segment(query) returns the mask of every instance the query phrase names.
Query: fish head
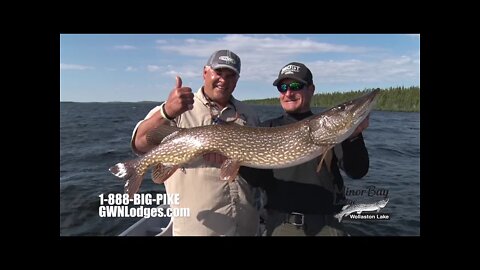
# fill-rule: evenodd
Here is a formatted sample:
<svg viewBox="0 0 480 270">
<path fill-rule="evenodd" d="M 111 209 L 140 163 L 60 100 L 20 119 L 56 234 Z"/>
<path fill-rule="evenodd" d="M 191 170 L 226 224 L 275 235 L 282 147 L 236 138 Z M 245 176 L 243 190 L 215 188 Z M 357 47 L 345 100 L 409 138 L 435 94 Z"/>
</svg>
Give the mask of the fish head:
<svg viewBox="0 0 480 270">
<path fill-rule="evenodd" d="M 387 198 L 382 200 L 381 200 L 377 202 L 377 204 L 380 208 L 384 208 L 385 207 L 389 200 L 389 198 Z"/>
<path fill-rule="evenodd" d="M 360 97 L 343 103 L 333 107 L 312 118 L 309 123 L 310 131 L 313 139 L 316 144 L 327 144 L 334 145 L 339 143 L 350 137 L 361 122 L 368 116 L 374 105 L 377 99 L 378 94 L 380 90 L 376 89 Z"/>
</svg>

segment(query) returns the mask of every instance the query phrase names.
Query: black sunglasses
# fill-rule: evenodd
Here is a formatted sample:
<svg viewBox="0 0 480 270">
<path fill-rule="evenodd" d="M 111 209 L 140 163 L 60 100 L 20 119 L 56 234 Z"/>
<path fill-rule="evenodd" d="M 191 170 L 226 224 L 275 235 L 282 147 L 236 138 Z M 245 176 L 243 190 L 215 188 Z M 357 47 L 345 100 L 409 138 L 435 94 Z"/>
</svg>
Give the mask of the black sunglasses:
<svg viewBox="0 0 480 270">
<path fill-rule="evenodd" d="M 277 85 L 277 88 L 279 92 L 284 93 L 289 89 L 293 91 L 298 91 L 303 89 L 305 85 L 305 84 L 297 82 L 293 82 L 289 84 L 285 84 L 285 83 Z"/>
</svg>

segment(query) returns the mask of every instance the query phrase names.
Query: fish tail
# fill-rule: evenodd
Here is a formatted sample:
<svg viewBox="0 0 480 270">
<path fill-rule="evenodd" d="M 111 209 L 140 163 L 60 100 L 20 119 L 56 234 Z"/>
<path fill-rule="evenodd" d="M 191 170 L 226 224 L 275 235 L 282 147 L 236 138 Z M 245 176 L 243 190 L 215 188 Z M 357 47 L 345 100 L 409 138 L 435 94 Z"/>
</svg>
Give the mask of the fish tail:
<svg viewBox="0 0 480 270">
<path fill-rule="evenodd" d="M 128 193 L 130 198 L 132 198 L 134 194 L 138 191 L 143 180 L 144 174 L 139 174 L 135 168 L 136 160 L 132 160 L 122 163 L 118 163 L 110 168 L 109 167 L 109 171 L 114 175 L 126 181 L 124 188 L 125 193 Z"/>
</svg>

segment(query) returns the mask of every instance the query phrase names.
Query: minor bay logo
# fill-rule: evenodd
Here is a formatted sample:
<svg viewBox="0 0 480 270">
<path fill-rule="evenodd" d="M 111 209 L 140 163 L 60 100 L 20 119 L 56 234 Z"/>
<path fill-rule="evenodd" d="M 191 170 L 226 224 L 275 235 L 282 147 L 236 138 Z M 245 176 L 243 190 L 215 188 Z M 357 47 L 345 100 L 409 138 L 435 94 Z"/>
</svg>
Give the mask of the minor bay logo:
<svg viewBox="0 0 480 270">
<path fill-rule="evenodd" d="M 372 186 L 369 186 L 364 189 L 352 189 L 346 188 L 345 193 L 346 196 L 367 196 L 371 197 L 376 196 L 381 196 L 385 198 L 387 198 L 389 193 L 389 189 L 379 188 L 378 188 L 374 185 L 370 185 Z"/>
<path fill-rule="evenodd" d="M 373 203 L 369 203 L 349 204 L 345 205 L 340 212 L 335 215 L 340 223 L 344 217 L 353 220 L 353 219 L 370 220 L 390 220 L 390 213 L 379 213 L 380 210 L 386 206 L 390 199 L 387 198 Z M 370 213 L 375 211 L 378 213 Z M 362 213 L 364 212 L 370 212 L 368 213 Z"/>
<path fill-rule="evenodd" d="M 379 213 L 380 210 L 386 206 L 389 200 L 388 196 L 389 194 L 389 190 L 385 188 L 378 187 L 374 185 L 371 185 L 364 188 L 359 188 L 355 189 L 347 188 L 345 190 L 345 194 L 346 198 L 344 202 L 347 205 L 344 205 L 341 211 L 334 216 L 340 221 L 344 218 L 344 219 L 355 220 L 390 220 L 390 213 Z M 356 199 L 359 197 L 383 197 L 383 199 L 376 202 L 370 203 L 364 201 L 373 201 L 370 199 Z"/>
</svg>

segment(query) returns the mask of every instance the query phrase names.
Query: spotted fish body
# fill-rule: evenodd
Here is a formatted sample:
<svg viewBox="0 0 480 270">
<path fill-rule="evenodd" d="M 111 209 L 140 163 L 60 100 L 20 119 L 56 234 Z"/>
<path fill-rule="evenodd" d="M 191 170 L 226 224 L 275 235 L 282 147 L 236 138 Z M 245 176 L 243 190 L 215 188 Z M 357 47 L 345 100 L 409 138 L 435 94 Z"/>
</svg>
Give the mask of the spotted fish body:
<svg viewBox="0 0 480 270">
<path fill-rule="evenodd" d="M 114 165 L 110 170 L 117 177 L 126 179 L 125 191 L 132 195 L 138 191 L 145 172 L 151 167 L 155 166 L 153 174 L 155 182 L 163 182 L 179 168 L 207 153 L 218 153 L 228 158 L 221 166 L 220 178 L 226 180 L 233 180 L 237 174 L 240 166 L 268 169 L 283 168 L 297 165 L 306 162 L 323 154 L 337 144 L 349 137 L 368 114 L 372 108 L 376 97 L 379 91 L 375 90 L 361 97 L 334 107 L 322 113 L 292 124 L 278 127 L 252 127 L 229 124 L 203 126 L 185 129 L 169 127 L 171 134 L 163 138 L 158 146 L 137 159 Z M 153 131 L 151 137 L 162 137 Z"/>
</svg>

